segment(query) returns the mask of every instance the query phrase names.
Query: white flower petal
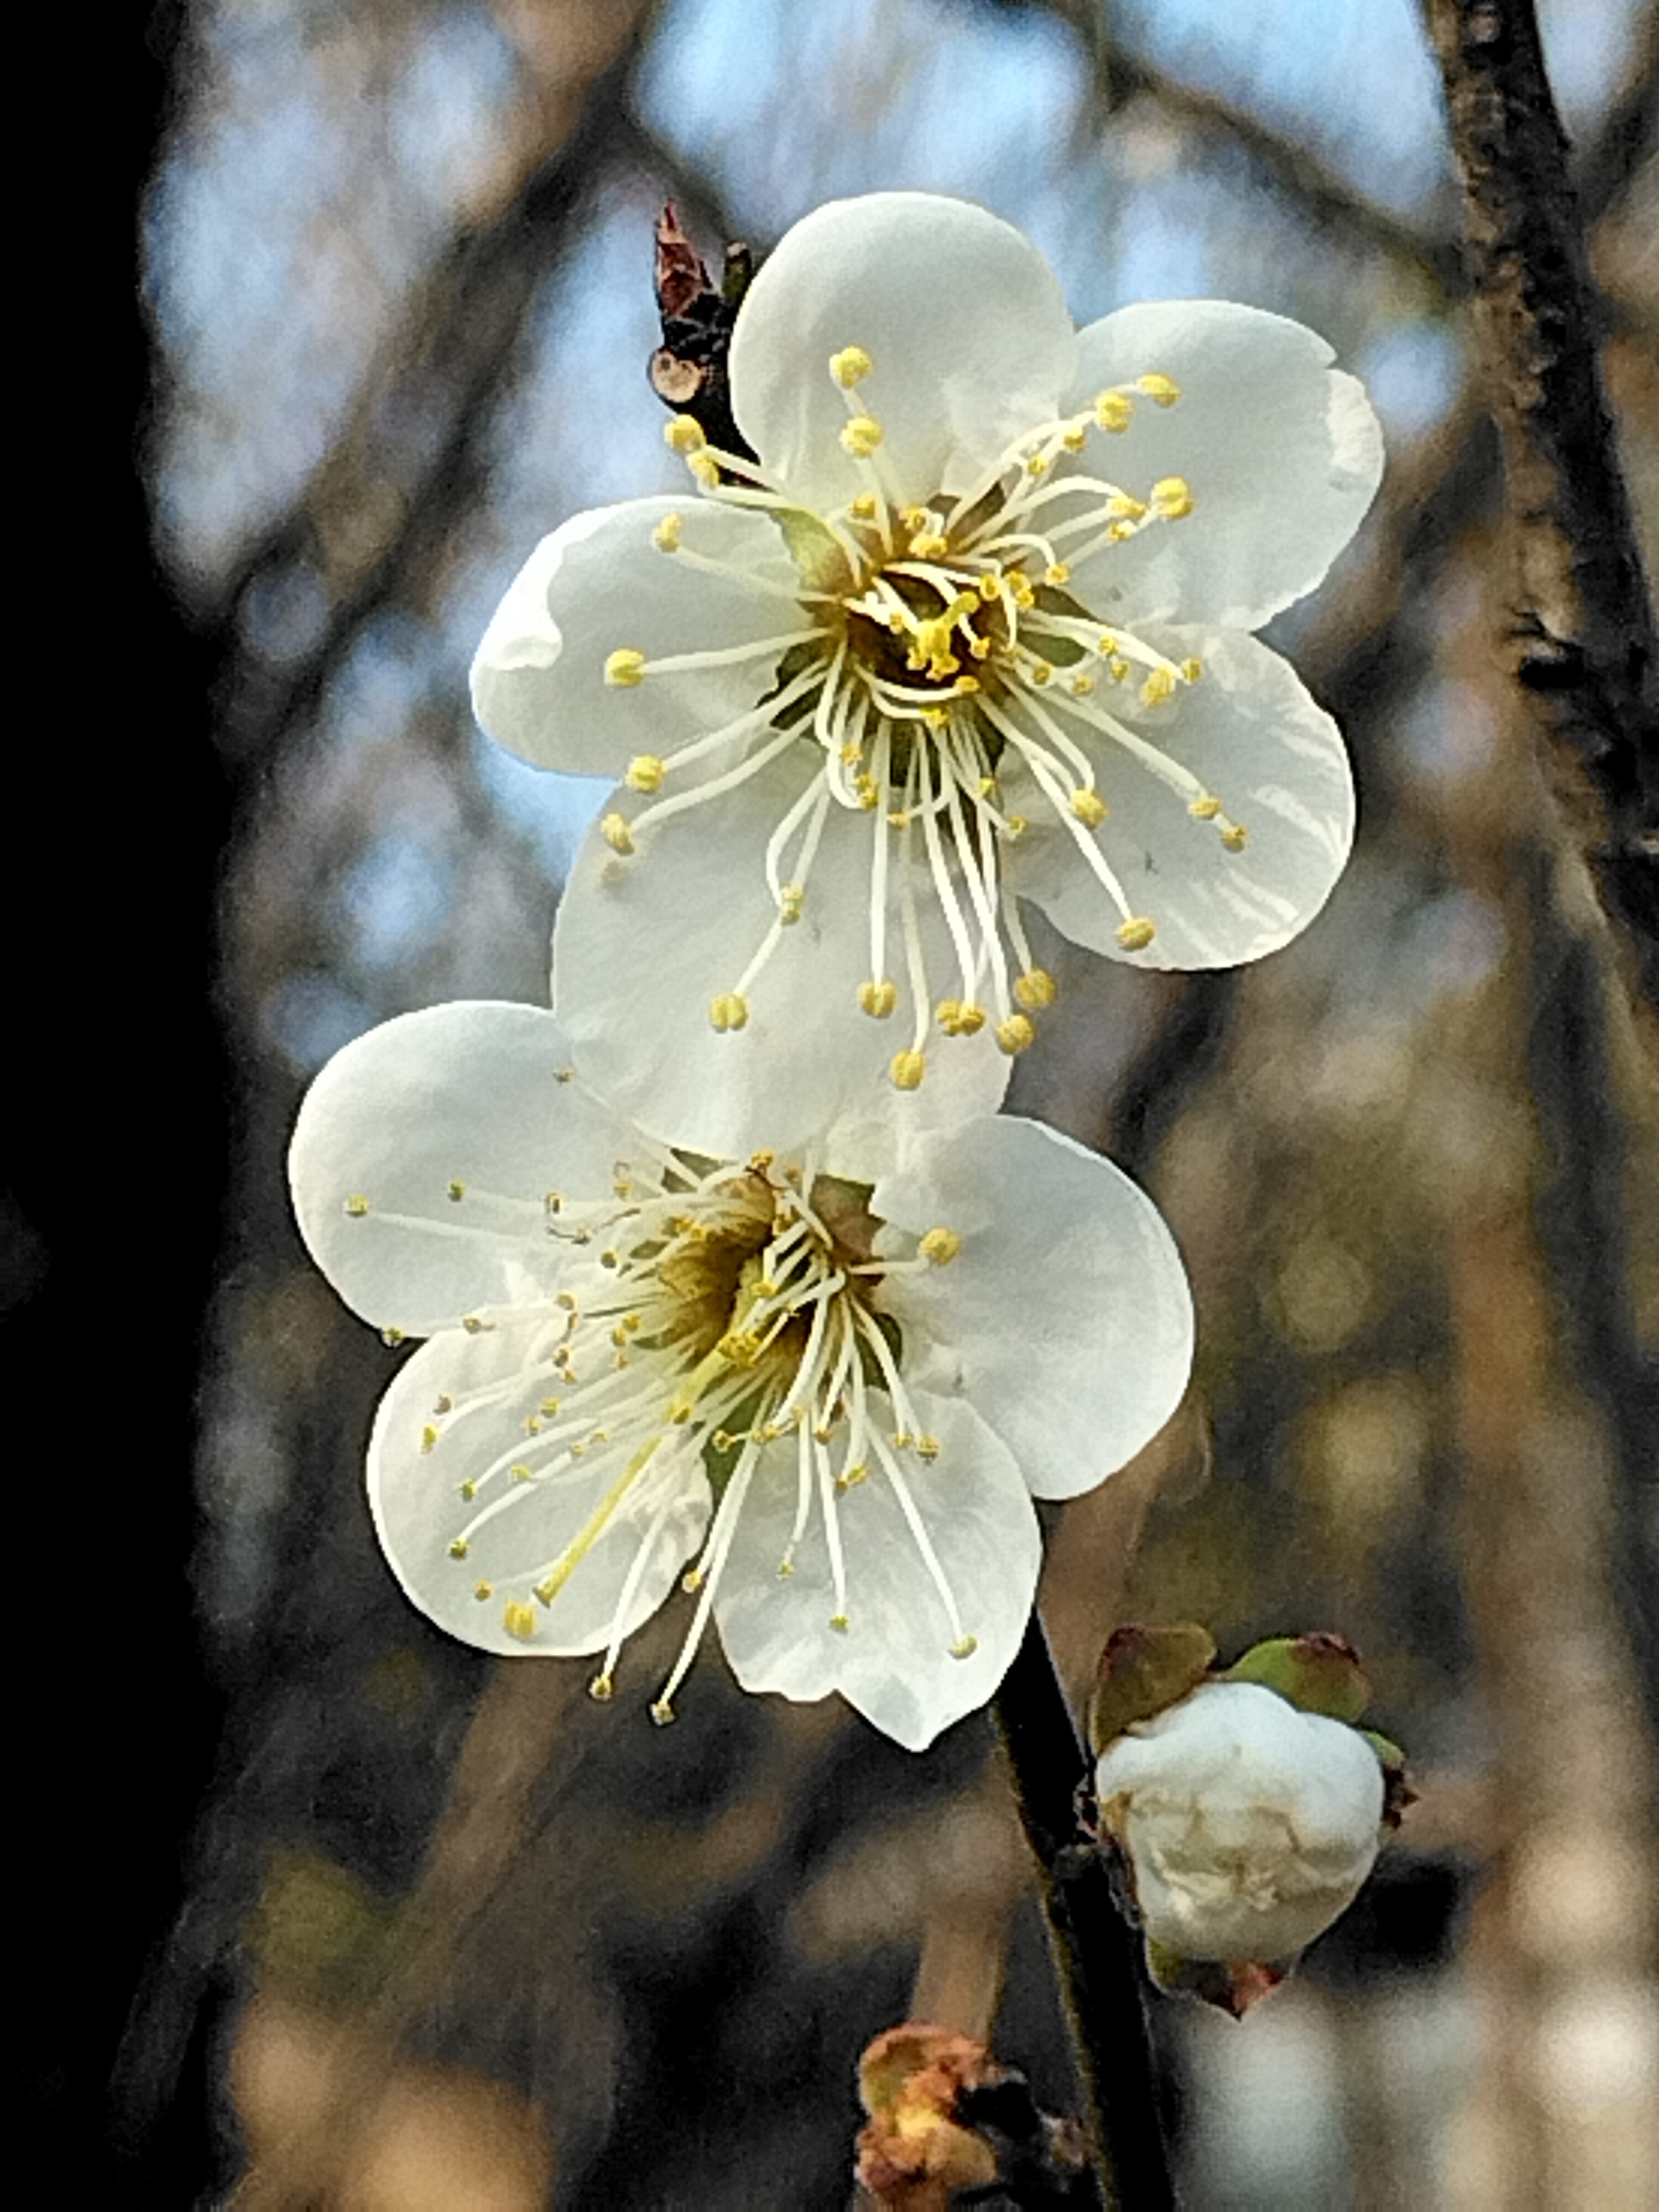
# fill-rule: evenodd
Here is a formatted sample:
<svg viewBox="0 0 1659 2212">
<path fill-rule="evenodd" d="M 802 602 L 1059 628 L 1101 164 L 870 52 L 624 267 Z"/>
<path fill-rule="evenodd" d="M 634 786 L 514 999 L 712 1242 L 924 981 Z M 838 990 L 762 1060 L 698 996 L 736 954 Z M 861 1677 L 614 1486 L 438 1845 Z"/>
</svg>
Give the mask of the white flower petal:
<svg viewBox="0 0 1659 2212">
<path fill-rule="evenodd" d="M 716 1033 L 710 1022 L 710 999 L 735 988 L 770 928 L 775 913 L 763 866 L 768 838 L 822 761 L 808 742 L 713 803 L 641 832 L 637 853 L 619 858 L 596 829 L 583 844 L 561 904 L 554 940 L 555 994 L 580 1071 L 607 1099 L 663 1139 L 718 1158 L 742 1158 L 758 1147 L 786 1148 L 828 1127 L 844 1113 L 896 1127 L 935 1127 L 999 1103 L 1011 1066 L 986 1038 L 938 1041 L 919 1089 L 899 1093 L 886 1079 L 890 1058 L 910 1040 L 910 1015 L 896 889 L 888 933 L 890 971 L 902 985 L 901 1006 L 885 1020 L 866 1016 L 856 998 L 869 966 L 869 817 L 831 805 L 799 921 L 783 931 L 775 952 L 747 992 L 750 1018 L 740 1032 Z M 931 903 L 920 921 L 933 975 L 944 981 L 953 972 L 942 921 Z"/>
<path fill-rule="evenodd" d="M 1139 952 L 1125 953 L 1115 935 L 1121 916 L 1047 804 L 1012 780 L 1032 824 L 1010 855 L 1010 879 L 1073 941 L 1144 968 L 1186 969 L 1226 966 L 1258 959 L 1293 939 L 1321 910 L 1344 868 L 1354 832 L 1354 792 L 1346 750 L 1335 724 L 1313 700 L 1287 662 L 1248 635 L 1172 628 L 1141 633 L 1177 661 L 1194 653 L 1203 662 L 1203 678 L 1154 714 L 1130 706 L 1122 719 L 1193 773 L 1249 833 L 1243 852 L 1224 849 L 1215 822 L 1193 819 L 1182 796 L 1158 781 L 1110 739 L 1068 720 L 1066 732 L 1097 762 L 1099 788 L 1111 811 L 1096 839 L 1136 913 L 1154 921 L 1157 937 Z"/>
<path fill-rule="evenodd" d="M 1124 1844 L 1133 1863 L 1137 1908 L 1148 1936 L 1187 1957 L 1235 1962 L 1279 1960 L 1305 1948 L 1352 1903 L 1376 1861 L 1385 1793 L 1382 1768 L 1372 1749 L 1352 1728 L 1299 1710 L 1260 1685 L 1212 1682 L 1113 1741 L 1097 1764 L 1096 1784 L 1106 1822 Z"/>
<path fill-rule="evenodd" d="M 826 1536 L 816 1504 L 794 1556 L 795 1575 L 781 1580 L 776 1571 L 794 1526 L 798 1495 L 792 1446 L 774 1447 L 745 1503 L 714 1607 L 723 1644 L 743 1686 L 811 1701 L 838 1690 L 876 1726 L 908 1749 L 922 1750 L 948 1725 L 991 1697 L 1024 1634 L 1042 1549 L 1030 1498 L 1010 1453 L 968 1405 L 921 1395 L 916 1407 L 941 1443 L 936 1462 L 901 1455 L 904 1479 L 975 1651 L 963 1658 L 951 1654 L 956 1632 L 887 1475 L 873 1462 L 868 1480 L 837 1497 L 835 1508 L 846 1563 L 848 1628 L 840 1632 L 828 1625 L 836 1607 Z"/>
<path fill-rule="evenodd" d="M 604 1512 L 623 1471 L 615 1454 L 595 1454 L 556 1478 L 514 1485 L 503 1471 L 468 1502 L 459 1487 L 499 1460 L 532 1456 L 523 1424 L 541 1388 L 525 1358 L 540 1323 L 522 1322 L 472 1334 L 449 1330 L 417 1349 L 382 1398 L 368 1451 L 368 1494 L 377 1534 L 401 1585 L 422 1612 L 461 1641 L 503 1655 L 571 1654 L 602 1650 L 614 1633 L 631 1633 L 664 1600 L 704 1532 L 711 1506 L 708 1482 L 694 1452 L 669 1444 Z M 584 1534 L 591 1541 L 547 1606 L 533 1596 L 533 1586 Z M 435 1443 L 427 1443 L 440 1397 L 465 1398 L 504 1385 L 498 1398 L 445 1418 Z M 471 1536 L 464 1558 L 452 1556 L 450 1545 L 483 1508 L 505 1495 L 513 1502 Z M 529 1607 L 534 1623 L 529 1636 L 513 1635 L 503 1624 L 508 1604 Z M 616 1610 L 648 1534 L 651 1549 L 620 1622 Z M 668 1510 L 653 1536 L 651 1528 L 665 1500 Z"/>
<path fill-rule="evenodd" d="M 309 1251 L 342 1298 L 366 1320 L 419 1335 L 455 1322 L 476 1307 L 511 1302 L 556 1279 L 562 1249 L 542 1237 L 543 1200 L 550 1182 L 601 1191 L 609 1187 L 612 1162 L 638 1146 L 637 1133 L 574 1083 L 557 1080 L 571 1054 L 562 1028 L 546 1011 L 516 1003 L 456 1002 L 413 1012 L 380 1025 L 341 1049 L 316 1078 L 301 1109 L 289 1154 L 289 1176 L 296 1216 Z"/>
<path fill-rule="evenodd" d="M 776 526 L 763 515 L 703 501 L 690 483 L 684 499 L 650 498 L 576 514 L 537 546 L 498 607 L 475 657 L 471 682 L 475 714 L 488 734 L 533 765 L 580 774 L 620 775 L 636 754 L 665 751 L 746 711 L 769 685 L 777 659 L 650 675 L 635 686 L 607 684 L 605 665 L 614 650 L 633 649 L 652 658 L 729 647 L 791 633 L 805 621 L 787 599 L 764 587 L 767 581 L 793 590 L 798 579 Z M 670 514 L 681 517 L 684 550 L 730 564 L 732 574 L 715 575 L 653 545 L 652 532 Z"/>
<path fill-rule="evenodd" d="M 1192 489 L 1194 513 L 1073 564 L 1072 589 L 1096 614 L 1125 623 L 1170 618 L 1251 629 L 1313 589 L 1358 527 L 1379 483 L 1383 462 L 1380 426 L 1355 379 L 1330 368 L 1334 350 L 1316 334 L 1284 318 L 1224 301 L 1145 303 L 1125 307 L 1079 332 L 1079 369 L 1068 404 L 1081 408 L 1097 393 L 1153 371 L 1173 379 L 1182 396 L 1168 409 L 1139 397 L 1127 431 L 1092 439 L 1081 466 L 1107 475 L 1142 500 L 1158 479 L 1183 477 Z"/>
<path fill-rule="evenodd" d="M 949 1263 L 885 1282 L 881 1301 L 902 1331 L 906 1376 L 927 1351 L 929 1382 L 966 1395 L 1011 1449 L 1035 1495 L 1068 1498 L 1092 1487 L 1146 1444 L 1175 1411 L 1187 1384 L 1193 1350 L 1193 1310 L 1185 1272 L 1168 1228 L 1152 1202 L 1112 1164 L 1038 1123 L 1002 1116 L 919 1139 L 908 1147 L 900 1170 L 878 1184 L 872 1202 L 878 1218 L 918 1233 L 943 1225 L 962 1237 L 962 1249 Z"/>
<path fill-rule="evenodd" d="M 877 466 L 900 505 L 963 488 L 1014 435 L 1052 416 L 1072 373 L 1075 338 L 1057 280 L 1036 247 L 1013 228 L 971 204 L 922 193 L 895 191 L 826 204 L 793 227 L 759 271 L 738 316 L 729 358 L 733 413 L 767 468 L 796 498 L 825 514 L 842 508 L 868 481 L 839 442 L 849 416 L 846 396 L 828 371 L 830 356 L 855 345 L 869 355 L 874 368 L 851 397 L 884 430 Z"/>
</svg>

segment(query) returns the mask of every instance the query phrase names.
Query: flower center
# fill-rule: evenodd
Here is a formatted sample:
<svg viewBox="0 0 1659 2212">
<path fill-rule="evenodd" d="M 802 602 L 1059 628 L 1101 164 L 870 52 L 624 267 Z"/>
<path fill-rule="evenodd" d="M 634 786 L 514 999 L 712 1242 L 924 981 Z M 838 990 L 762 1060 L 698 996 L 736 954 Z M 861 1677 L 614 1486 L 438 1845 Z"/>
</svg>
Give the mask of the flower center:
<svg viewBox="0 0 1659 2212">
<path fill-rule="evenodd" d="M 791 600 L 804 627 L 743 647 L 651 659 L 630 647 L 609 656 L 607 680 L 630 688 L 653 673 L 755 662 L 762 695 L 744 714 L 664 756 L 636 756 L 625 781 L 653 801 L 631 817 L 608 813 L 601 830 L 617 854 L 634 854 L 642 833 L 685 808 L 713 800 L 782 755 L 811 745 L 816 763 L 770 841 L 764 866 L 775 915 L 742 975 L 709 1000 L 717 1030 L 745 1027 L 751 987 L 804 908 L 830 808 L 872 815 L 867 972 L 856 994 L 866 1013 L 885 1019 L 902 1002 L 889 951 L 909 988 L 910 1038 L 889 1063 L 900 1089 L 921 1084 L 931 1035 L 971 1036 L 988 1026 L 1005 1053 L 1024 1050 L 1057 987 L 1032 957 L 1005 862 L 1038 805 L 1059 825 L 1117 917 L 1116 937 L 1126 953 L 1143 952 L 1156 937 L 1156 919 L 1134 908 L 1098 836 L 1111 809 L 1097 782 L 1097 761 L 1147 775 L 1230 853 L 1243 849 L 1245 830 L 1161 739 L 1178 733 L 1179 696 L 1203 675 L 1197 659 L 1173 660 L 1146 639 L 1099 620 L 1071 589 L 1074 569 L 1151 529 L 1184 522 L 1195 504 L 1186 478 L 1165 476 L 1138 495 L 1084 463 L 1089 441 L 1130 431 L 1139 406 L 1174 407 L 1181 392 L 1158 372 L 1099 394 L 1086 410 L 1036 425 L 1006 447 L 964 490 L 916 506 L 894 497 L 881 426 L 854 395 L 873 367 L 863 348 L 847 346 L 829 364 L 848 410 L 839 440 L 865 481 L 844 511 L 811 514 L 751 461 L 712 449 L 690 418 L 675 418 L 666 434 L 710 499 L 775 514 L 800 574 L 798 591 L 749 581 Z M 916 916 L 916 890 L 925 883 L 945 918 L 956 973 L 937 996 Z M 684 518 L 671 514 L 654 534 L 659 550 L 736 577 L 684 544 Z M 897 878 L 900 945 L 890 948 L 890 885 Z M 730 764 L 690 781 L 686 773 L 725 753 Z"/>
</svg>

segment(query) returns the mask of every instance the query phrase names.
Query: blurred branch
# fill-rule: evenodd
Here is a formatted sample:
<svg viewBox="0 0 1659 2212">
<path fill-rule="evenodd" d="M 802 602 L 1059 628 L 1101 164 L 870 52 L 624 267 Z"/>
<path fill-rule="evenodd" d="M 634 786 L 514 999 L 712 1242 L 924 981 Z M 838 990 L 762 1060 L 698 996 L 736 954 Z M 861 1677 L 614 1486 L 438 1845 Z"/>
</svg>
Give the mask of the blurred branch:
<svg viewBox="0 0 1659 2212">
<path fill-rule="evenodd" d="M 1139 1940 L 1116 1907 L 1105 1859 L 1096 1850 L 1079 1850 L 1075 1791 L 1089 1770 L 1087 1753 L 1058 1675 L 1040 1614 L 1034 1607 L 1020 1648 L 993 1702 L 993 1713 L 1009 1760 L 1024 1831 L 1040 1870 L 1044 1911 L 1085 2104 L 1085 2118 L 1106 2203 L 1127 2212 L 1163 2212 L 1176 2203 L 1159 2119 L 1158 2082 L 1144 2000 Z"/>
<path fill-rule="evenodd" d="M 1590 276 L 1581 216 L 1568 178 L 1568 147 L 1553 102 L 1531 0 L 1423 0 L 1425 21 L 1441 66 L 1457 161 L 1464 184 L 1477 348 L 1503 442 L 1517 586 L 1516 679 L 1536 701 L 1559 793 L 1607 915 L 1632 960 L 1634 988 L 1659 1012 L 1659 642 L 1596 357 L 1599 305 Z"/>
</svg>

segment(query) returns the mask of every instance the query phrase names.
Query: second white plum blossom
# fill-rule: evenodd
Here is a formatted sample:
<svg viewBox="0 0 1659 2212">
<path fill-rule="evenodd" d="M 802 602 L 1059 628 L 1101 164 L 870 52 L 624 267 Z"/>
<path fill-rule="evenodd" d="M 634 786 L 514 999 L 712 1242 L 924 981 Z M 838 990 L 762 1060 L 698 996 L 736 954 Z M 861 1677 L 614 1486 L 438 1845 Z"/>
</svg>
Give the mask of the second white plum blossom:
<svg viewBox="0 0 1659 2212">
<path fill-rule="evenodd" d="M 1132 307 L 1075 331 L 1052 270 L 1023 235 L 979 207 L 919 192 L 832 202 L 794 227 L 761 270 L 738 313 L 729 357 L 732 410 L 758 459 L 714 451 L 688 417 L 668 426 L 696 480 L 686 499 L 641 500 L 574 517 L 537 547 L 489 628 L 472 673 L 475 709 L 488 732 L 535 764 L 623 779 L 568 884 L 555 939 L 556 987 L 583 1071 L 650 1128 L 720 1153 L 799 1137 L 889 1076 L 886 1111 L 903 1127 L 989 1109 L 1056 994 L 1025 930 L 1027 900 L 1076 942 L 1141 966 L 1209 967 L 1255 959 L 1293 938 L 1326 901 L 1351 844 L 1353 792 L 1340 736 L 1286 663 L 1250 633 L 1317 584 L 1360 522 L 1381 476 L 1381 436 L 1363 391 L 1314 332 L 1267 312 L 1214 300 Z"/>
<path fill-rule="evenodd" d="M 301 1109 L 290 1157 L 295 1210 L 310 1251 L 348 1304 L 394 1337 L 426 1336 L 385 1394 L 368 1453 L 370 1503 L 386 1555 L 413 1601 L 453 1635 L 500 1653 L 598 1654 L 594 1695 L 610 1697 L 624 1640 L 684 1581 L 691 1602 L 680 1656 L 652 1708 L 664 1721 L 711 1619 L 744 1686 L 809 1700 L 837 1690 L 890 1735 L 915 1749 L 993 1693 L 1019 1643 L 1033 1598 L 1041 1544 L 1032 1500 L 1088 1490 L 1152 1437 L 1181 1399 L 1192 1357 L 1191 1300 L 1174 1243 L 1152 1203 L 1111 1165 L 1036 1123 L 987 1117 L 915 1141 L 860 1181 L 822 1139 L 726 1162 L 667 1148 L 632 1127 L 571 1074 L 568 1039 L 553 1015 L 526 1006 L 461 1002 L 399 1018 L 351 1043 L 319 1074 Z"/>
</svg>

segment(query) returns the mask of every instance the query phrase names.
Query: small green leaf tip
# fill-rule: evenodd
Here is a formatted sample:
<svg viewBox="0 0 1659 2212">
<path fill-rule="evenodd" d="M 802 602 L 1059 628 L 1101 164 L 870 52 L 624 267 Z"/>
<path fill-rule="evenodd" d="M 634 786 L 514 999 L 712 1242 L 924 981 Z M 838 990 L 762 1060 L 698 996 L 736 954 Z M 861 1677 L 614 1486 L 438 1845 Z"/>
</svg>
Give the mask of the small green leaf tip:
<svg viewBox="0 0 1659 2212">
<path fill-rule="evenodd" d="M 1311 1632 L 1300 1636 L 1270 1638 L 1250 1648 L 1218 1680 L 1255 1683 L 1271 1689 L 1304 1711 L 1351 1724 L 1358 1721 L 1370 1698 L 1370 1686 L 1354 1649 L 1343 1637 L 1329 1632 Z"/>
<path fill-rule="evenodd" d="M 1207 1630 L 1200 1624 L 1186 1622 L 1169 1625 L 1128 1625 L 1114 1630 L 1103 1651 L 1087 1717 L 1090 1744 L 1096 1757 L 1134 1723 L 1150 1718 L 1186 1696 L 1206 1677 L 1217 1648 Z"/>
</svg>

